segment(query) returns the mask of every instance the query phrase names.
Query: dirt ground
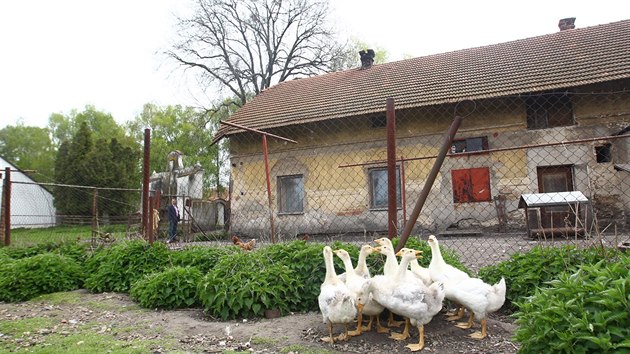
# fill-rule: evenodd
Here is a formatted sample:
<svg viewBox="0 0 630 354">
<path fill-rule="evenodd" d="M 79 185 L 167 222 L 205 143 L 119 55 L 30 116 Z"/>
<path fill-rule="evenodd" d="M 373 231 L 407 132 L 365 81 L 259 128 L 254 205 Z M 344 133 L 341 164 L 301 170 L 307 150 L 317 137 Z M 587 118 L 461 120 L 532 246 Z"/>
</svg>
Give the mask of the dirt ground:
<svg viewBox="0 0 630 354">
<path fill-rule="evenodd" d="M 57 325 L 36 329 L 24 336 L 12 336 L 0 333 L 0 349 L 5 348 L 11 351 L 21 351 L 26 348 L 36 352 L 38 348 L 45 348 L 46 336 L 52 333 L 69 335 L 82 331 L 86 333 L 86 324 L 91 324 L 91 331 L 98 333 L 109 332 L 120 341 L 128 341 L 132 346 L 134 341 L 143 340 L 167 339 L 175 345 L 156 346 L 149 349 L 154 353 L 178 352 L 197 353 L 245 352 L 262 353 L 386 353 L 405 353 L 410 351 L 404 345 L 417 342 L 417 330 L 412 330 L 410 339 L 400 342 L 389 339 L 387 335 L 371 332 L 334 345 L 324 343 L 319 339 L 327 334 L 327 328 L 322 322 L 321 314 L 315 312 L 290 315 L 273 319 L 254 319 L 222 322 L 207 318 L 200 309 L 169 311 L 140 309 L 126 294 L 109 293 L 93 294 L 83 290 L 73 292 L 77 299 L 71 302 L 38 300 L 15 304 L 0 303 L 0 322 L 32 318 L 50 318 Z M 480 341 L 469 338 L 469 334 L 480 328 L 478 323 L 470 330 L 455 328 L 440 312 L 425 328 L 425 349 L 421 352 L 441 353 L 517 353 L 518 346 L 510 340 L 516 328 L 512 319 L 499 313 L 491 315 L 488 321 L 488 337 Z M 335 326 L 335 335 L 342 330 L 342 326 Z"/>
</svg>

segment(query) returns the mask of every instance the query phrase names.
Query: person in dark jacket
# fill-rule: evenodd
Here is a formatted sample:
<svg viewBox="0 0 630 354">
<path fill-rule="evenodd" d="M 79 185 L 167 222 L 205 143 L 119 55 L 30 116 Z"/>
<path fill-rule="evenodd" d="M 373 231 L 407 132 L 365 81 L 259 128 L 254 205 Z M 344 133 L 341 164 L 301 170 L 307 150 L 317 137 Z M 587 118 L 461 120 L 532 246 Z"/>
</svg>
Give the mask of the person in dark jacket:
<svg viewBox="0 0 630 354">
<path fill-rule="evenodd" d="M 180 215 L 179 211 L 177 207 L 177 203 L 176 198 L 172 198 L 171 203 L 167 208 L 168 214 L 168 222 L 169 220 L 168 233 L 169 237 L 168 238 L 167 243 L 175 242 L 177 231 L 177 225 L 180 220 Z"/>
</svg>

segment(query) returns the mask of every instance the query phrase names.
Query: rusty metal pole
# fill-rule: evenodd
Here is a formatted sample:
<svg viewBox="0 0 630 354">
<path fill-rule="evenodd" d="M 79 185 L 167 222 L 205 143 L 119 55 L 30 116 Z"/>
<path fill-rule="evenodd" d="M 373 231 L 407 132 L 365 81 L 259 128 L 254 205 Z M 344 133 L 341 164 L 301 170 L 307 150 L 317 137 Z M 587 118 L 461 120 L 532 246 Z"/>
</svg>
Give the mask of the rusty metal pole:
<svg viewBox="0 0 630 354">
<path fill-rule="evenodd" d="M 4 193 L 3 192 L 4 202 L 4 227 L 4 246 L 10 246 L 11 234 L 11 171 L 10 167 L 6 167 L 5 170 Z"/>
<path fill-rule="evenodd" d="M 396 173 L 396 134 L 395 115 L 394 98 L 387 98 L 386 103 L 386 116 L 387 138 L 387 165 L 388 187 L 388 238 L 392 239 L 396 236 L 397 230 L 397 212 Z"/>
<path fill-rule="evenodd" d="M 271 239 L 272 243 L 276 244 L 275 235 L 275 230 L 273 210 L 273 204 L 271 192 L 270 174 L 269 170 L 268 155 L 268 149 L 266 136 L 264 133 L 262 136 L 263 149 L 263 153 L 265 168 L 266 180 L 268 201 L 269 207 L 270 224 L 271 232 Z"/>
<path fill-rule="evenodd" d="M 150 226 L 148 222 L 149 204 L 149 194 L 150 172 L 150 129 L 146 128 L 144 132 L 144 144 L 143 167 L 143 179 L 142 202 L 142 222 L 143 232 L 146 239 L 147 237 Z"/>
<path fill-rule="evenodd" d="M 396 252 L 403 248 L 414 226 L 436 178 L 448 152 L 449 152 L 454 137 L 464 117 L 456 116 L 444 137 L 443 143 L 439 151 L 433 166 L 429 174 L 415 206 L 409 218 L 409 220 L 405 225 L 400 241 L 396 248 Z"/>
</svg>

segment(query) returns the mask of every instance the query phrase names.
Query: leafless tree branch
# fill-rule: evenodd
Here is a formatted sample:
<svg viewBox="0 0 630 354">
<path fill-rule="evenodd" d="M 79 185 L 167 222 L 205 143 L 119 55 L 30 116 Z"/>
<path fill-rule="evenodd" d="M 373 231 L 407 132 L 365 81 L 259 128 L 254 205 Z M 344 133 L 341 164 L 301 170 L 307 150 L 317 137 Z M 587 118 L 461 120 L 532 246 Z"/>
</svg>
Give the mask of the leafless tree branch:
<svg viewBox="0 0 630 354">
<path fill-rule="evenodd" d="M 191 18 L 179 18 L 180 37 L 174 46 L 164 54 L 188 70 L 192 70 L 208 85 L 217 84 L 221 90 L 226 90 L 237 99 L 235 103 L 240 107 L 250 98 L 276 83 L 295 77 L 311 76 L 332 70 L 341 46 L 337 44 L 332 30 L 327 27 L 326 21 L 329 10 L 327 0 L 196 0 L 197 9 Z"/>
</svg>

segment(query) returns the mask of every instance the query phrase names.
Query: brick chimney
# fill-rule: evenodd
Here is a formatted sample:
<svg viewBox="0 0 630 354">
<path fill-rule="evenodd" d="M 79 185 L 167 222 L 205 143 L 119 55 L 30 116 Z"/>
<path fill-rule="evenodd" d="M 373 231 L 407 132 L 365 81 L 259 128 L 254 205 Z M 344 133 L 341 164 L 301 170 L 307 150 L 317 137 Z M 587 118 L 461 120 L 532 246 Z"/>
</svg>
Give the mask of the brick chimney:
<svg viewBox="0 0 630 354">
<path fill-rule="evenodd" d="M 575 17 L 570 17 L 572 18 L 565 18 L 560 20 L 558 24 L 558 26 L 561 32 L 562 31 L 572 29 L 576 28 L 575 27 Z"/>
<path fill-rule="evenodd" d="M 365 50 L 359 51 L 361 62 L 361 68 L 363 69 L 367 69 L 371 67 L 374 61 L 375 54 L 374 50 L 370 49 Z"/>
</svg>

